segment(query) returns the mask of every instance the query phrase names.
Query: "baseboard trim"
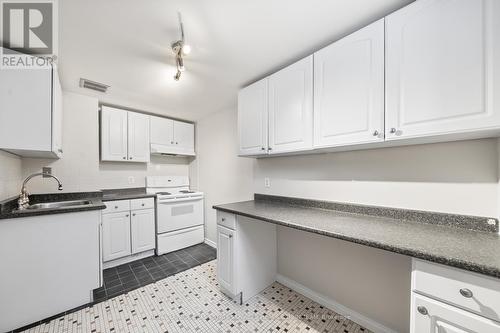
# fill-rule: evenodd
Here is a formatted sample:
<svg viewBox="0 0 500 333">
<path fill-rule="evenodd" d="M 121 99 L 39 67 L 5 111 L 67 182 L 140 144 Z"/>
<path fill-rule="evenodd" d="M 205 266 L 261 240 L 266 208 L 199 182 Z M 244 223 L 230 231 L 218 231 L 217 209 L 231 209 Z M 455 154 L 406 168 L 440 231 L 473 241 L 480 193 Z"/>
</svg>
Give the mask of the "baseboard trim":
<svg viewBox="0 0 500 333">
<path fill-rule="evenodd" d="M 355 322 L 372 331 L 375 333 L 399 333 L 389 328 L 388 328 L 372 319 L 365 316 L 341 304 L 330 298 L 320 294 L 293 280 L 280 274 L 277 274 L 276 280 L 280 283 L 309 298 L 318 303 Z"/>
<path fill-rule="evenodd" d="M 152 250 L 148 250 L 140 253 L 134 254 L 124 257 L 116 259 L 111 261 L 103 262 L 103 269 L 111 268 L 137 260 L 156 255 L 155 254 L 155 250 L 153 248 Z"/>
<path fill-rule="evenodd" d="M 204 240 L 205 244 L 206 244 L 216 249 L 217 247 L 216 243 L 206 238 Z"/>
</svg>

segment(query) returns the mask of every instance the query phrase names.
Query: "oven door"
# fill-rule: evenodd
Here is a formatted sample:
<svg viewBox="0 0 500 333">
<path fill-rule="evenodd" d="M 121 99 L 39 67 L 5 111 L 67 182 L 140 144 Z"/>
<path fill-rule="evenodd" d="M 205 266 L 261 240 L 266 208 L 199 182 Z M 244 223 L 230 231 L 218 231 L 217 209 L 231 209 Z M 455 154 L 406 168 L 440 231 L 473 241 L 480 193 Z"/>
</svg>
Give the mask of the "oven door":
<svg viewBox="0 0 500 333">
<path fill-rule="evenodd" d="M 203 197 L 196 198 L 186 198 L 160 199 L 157 202 L 157 227 L 158 233 L 163 233 L 187 228 L 203 224 Z"/>
</svg>

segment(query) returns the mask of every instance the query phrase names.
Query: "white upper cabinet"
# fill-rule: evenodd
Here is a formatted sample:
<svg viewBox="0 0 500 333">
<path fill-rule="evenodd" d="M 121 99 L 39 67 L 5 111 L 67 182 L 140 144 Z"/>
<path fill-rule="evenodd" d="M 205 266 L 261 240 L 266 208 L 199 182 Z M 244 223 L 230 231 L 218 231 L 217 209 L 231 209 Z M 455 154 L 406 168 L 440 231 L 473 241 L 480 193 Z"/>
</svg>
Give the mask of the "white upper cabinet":
<svg viewBox="0 0 500 333">
<path fill-rule="evenodd" d="M 322 49 L 314 54 L 314 147 L 327 147 L 384 141 L 384 20 L 382 19 Z"/>
<path fill-rule="evenodd" d="M 132 112 L 128 112 L 128 160 L 135 162 L 150 162 L 150 119 L 148 115 Z"/>
<path fill-rule="evenodd" d="M 195 156 L 195 142 L 194 124 L 155 116 L 151 116 L 151 125 L 150 123 L 151 131 L 151 154 L 163 154 L 182 155 Z"/>
<path fill-rule="evenodd" d="M 174 121 L 174 140 L 177 151 L 185 155 L 195 155 L 194 146 L 194 124 L 190 123 L 182 122 L 178 121 Z"/>
<path fill-rule="evenodd" d="M 150 137 L 150 123 L 149 116 L 116 108 L 106 106 L 102 106 L 101 117 L 101 161 L 149 162 L 150 158 L 150 145 L 149 141 Z"/>
<path fill-rule="evenodd" d="M 498 128 L 500 124 L 500 37 L 500 3 L 496 0 L 419 0 L 386 17 L 386 139 L 390 140 L 446 134 L 461 133 L 491 128 Z"/>
<path fill-rule="evenodd" d="M 268 78 L 269 104 L 269 148 L 269 154 L 311 149 L 313 138 L 312 132 L 313 126 L 313 56 L 310 56 L 287 67 L 272 75 Z"/>
<path fill-rule="evenodd" d="M 60 157 L 62 152 L 62 94 L 57 69 L 55 68 L 34 69 L 2 70 L 0 76 L 0 149 L 6 150 L 21 156 L 30 157 Z"/>
<path fill-rule="evenodd" d="M 258 155 L 267 154 L 268 142 L 268 82 L 266 78 L 240 90 L 238 96 L 238 122 L 239 144 L 239 155 Z"/>
<path fill-rule="evenodd" d="M 150 118 L 150 133 L 151 151 L 153 154 L 155 148 L 160 149 L 162 145 L 165 148 L 173 146 L 175 144 L 174 139 L 174 120 L 160 117 L 152 116 Z"/>
<path fill-rule="evenodd" d="M 101 160 L 106 161 L 128 161 L 128 124 L 128 112 L 124 110 L 105 106 L 103 105 L 101 113 Z"/>
</svg>

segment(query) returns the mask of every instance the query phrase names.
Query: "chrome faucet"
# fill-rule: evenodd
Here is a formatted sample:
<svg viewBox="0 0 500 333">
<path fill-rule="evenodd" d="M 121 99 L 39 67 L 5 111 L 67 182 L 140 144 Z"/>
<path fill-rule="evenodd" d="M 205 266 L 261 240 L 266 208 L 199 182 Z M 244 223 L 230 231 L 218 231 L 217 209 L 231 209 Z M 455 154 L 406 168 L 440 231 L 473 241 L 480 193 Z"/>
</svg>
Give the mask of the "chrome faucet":
<svg viewBox="0 0 500 333">
<path fill-rule="evenodd" d="M 58 189 L 60 192 L 63 188 L 61 183 L 59 179 L 55 176 L 49 173 L 43 172 L 39 172 L 41 173 L 35 173 L 27 177 L 23 182 L 20 194 L 18 201 L 18 209 L 21 210 L 26 209 L 29 205 L 29 194 L 26 187 L 27 182 L 34 177 L 39 176 L 47 177 L 51 177 L 55 179 L 58 183 Z"/>
</svg>

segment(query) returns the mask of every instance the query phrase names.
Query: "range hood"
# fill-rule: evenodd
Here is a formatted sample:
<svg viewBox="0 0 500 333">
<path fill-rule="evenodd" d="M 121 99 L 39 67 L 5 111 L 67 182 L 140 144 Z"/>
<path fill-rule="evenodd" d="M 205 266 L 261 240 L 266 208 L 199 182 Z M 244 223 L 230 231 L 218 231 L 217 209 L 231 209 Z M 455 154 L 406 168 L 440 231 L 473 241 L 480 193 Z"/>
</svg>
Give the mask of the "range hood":
<svg viewBox="0 0 500 333">
<path fill-rule="evenodd" d="M 195 156 L 195 154 L 194 150 L 190 150 L 183 147 L 176 146 L 175 144 L 159 144 L 151 143 L 150 147 L 150 151 L 151 155 L 168 156 Z"/>
</svg>

